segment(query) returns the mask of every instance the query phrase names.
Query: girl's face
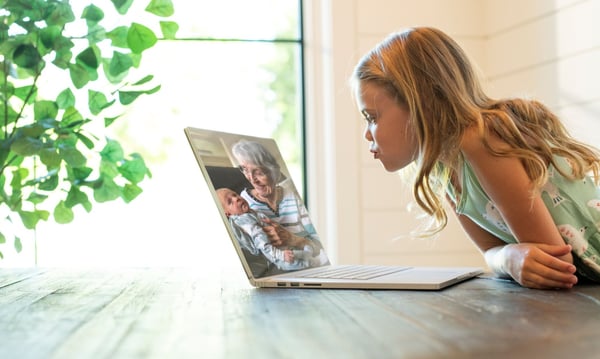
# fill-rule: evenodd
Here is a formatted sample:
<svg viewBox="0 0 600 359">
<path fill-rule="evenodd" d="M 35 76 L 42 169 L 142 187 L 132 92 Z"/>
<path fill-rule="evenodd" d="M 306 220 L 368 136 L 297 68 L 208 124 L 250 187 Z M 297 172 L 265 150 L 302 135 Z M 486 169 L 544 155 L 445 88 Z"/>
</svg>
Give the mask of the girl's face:
<svg viewBox="0 0 600 359">
<path fill-rule="evenodd" d="M 359 111 L 360 111 L 367 123 L 364 135 L 365 139 L 370 142 L 370 150 L 374 158 L 380 160 L 385 169 L 390 172 L 396 171 L 405 167 L 415 160 L 418 152 L 417 139 L 413 128 L 409 120 L 410 116 L 408 109 L 397 104 L 391 96 L 380 86 L 367 82 L 360 84 L 356 98 Z"/>
<path fill-rule="evenodd" d="M 255 165 L 253 163 L 242 161 L 240 164 L 240 168 L 244 175 L 253 186 L 255 190 L 258 195 L 264 198 L 269 197 L 274 191 L 275 184 L 270 178 L 268 174 L 266 169 Z"/>
</svg>

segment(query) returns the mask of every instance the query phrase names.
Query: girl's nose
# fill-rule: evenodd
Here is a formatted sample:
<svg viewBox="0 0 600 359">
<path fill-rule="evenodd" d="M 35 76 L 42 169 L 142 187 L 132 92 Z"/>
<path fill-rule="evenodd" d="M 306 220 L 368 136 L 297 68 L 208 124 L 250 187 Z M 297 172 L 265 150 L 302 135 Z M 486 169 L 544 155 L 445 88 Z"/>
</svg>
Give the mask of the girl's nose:
<svg viewBox="0 0 600 359">
<path fill-rule="evenodd" d="M 371 142 L 373 139 L 369 126 L 366 126 L 364 132 L 364 137 L 367 141 Z"/>
</svg>

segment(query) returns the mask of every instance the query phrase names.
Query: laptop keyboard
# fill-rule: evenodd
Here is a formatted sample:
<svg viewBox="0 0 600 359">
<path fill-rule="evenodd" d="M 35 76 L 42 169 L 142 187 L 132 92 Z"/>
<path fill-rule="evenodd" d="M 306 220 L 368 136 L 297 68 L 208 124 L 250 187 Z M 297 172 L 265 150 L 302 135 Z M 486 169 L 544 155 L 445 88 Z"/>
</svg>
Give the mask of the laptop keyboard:
<svg viewBox="0 0 600 359">
<path fill-rule="evenodd" d="M 366 265 L 355 266 L 349 265 L 340 265 L 342 266 L 329 267 L 314 270 L 309 273 L 303 273 L 298 275 L 299 277 L 310 278 L 344 279 L 366 280 L 406 270 L 411 267 L 386 266 Z"/>
</svg>

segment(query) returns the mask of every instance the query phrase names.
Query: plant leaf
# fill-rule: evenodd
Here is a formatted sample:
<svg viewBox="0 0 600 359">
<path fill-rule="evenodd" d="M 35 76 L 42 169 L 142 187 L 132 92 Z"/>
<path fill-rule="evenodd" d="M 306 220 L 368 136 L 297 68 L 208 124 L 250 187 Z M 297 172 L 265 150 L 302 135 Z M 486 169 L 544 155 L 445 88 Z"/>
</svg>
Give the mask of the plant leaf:
<svg viewBox="0 0 600 359">
<path fill-rule="evenodd" d="M 160 90 L 161 85 L 159 85 L 154 88 L 149 90 L 143 91 L 119 91 L 119 99 L 120 103 L 124 105 L 128 105 L 135 101 L 140 95 L 145 94 L 152 94 Z"/>
<path fill-rule="evenodd" d="M 107 143 L 103 149 L 100 154 L 102 158 L 114 163 L 124 160 L 124 152 L 119 142 L 109 139 L 108 138 Z"/>
<path fill-rule="evenodd" d="M 19 214 L 25 228 L 30 229 L 34 229 L 39 221 L 40 220 L 47 220 L 49 216 L 49 212 L 42 210 L 37 210 L 32 212 L 28 211 L 19 211 Z M 19 253 L 22 248 L 20 239 L 17 236 L 15 239 L 15 248 Z M 17 250 L 17 241 L 19 247 Z"/>
<path fill-rule="evenodd" d="M 92 207 L 92 205 L 86 193 L 82 191 L 76 186 L 71 186 L 69 192 L 65 201 L 65 205 L 70 208 L 73 208 L 75 205 L 80 204 L 89 212 Z"/>
<path fill-rule="evenodd" d="M 27 136 L 21 136 L 14 141 L 10 149 L 17 154 L 25 157 L 28 156 L 32 156 L 39 153 L 39 152 L 43 147 L 43 143 L 41 140 Z"/>
<path fill-rule="evenodd" d="M 126 184 L 123 189 L 122 194 L 122 196 L 125 202 L 128 203 L 135 199 L 138 195 L 142 193 L 143 191 L 140 187 L 134 184 Z"/>
<path fill-rule="evenodd" d="M 89 43 L 91 43 L 95 44 L 100 42 L 107 38 L 106 29 L 102 26 L 96 23 L 88 23 L 88 32 L 86 36 L 86 40 L 87 39 Z"/>
<path fill-rule="evenodd" d="M 72 167 L 81 167 L 85 166 L 87 161 L 85 156 L 79 151 L 74 147 L 61 146 L 59 149 L 59 153 L 64 160 Z"/>
<path fill-rule="evenodd" d="M 97 115 L 103 110 L 108 107 L 115 103 L 115 99 L 109 102 L 104 94 L 100 92 L 92 90 L 88 90 L 88 105 L 90 110 L 92 114 Z"/>
<path fill-rule="evenodd" d="M 129 55 L 121 53 L 122 52 L 115 51 L 111 59 L 108 67 L 108 71 L 111 76 L 116 78 L 120 75 L 127 74 L 128 70 L 133 66 L 133 61 Z"/>
<path fill-rule="evenodd" d="M 127 41 L 127 36 L 129 28 L 126 26 L 119 26 L 110 31 L 106 33 L 106 37 L 111 40 L 112 46 L 116 47 L 125 48 L 129 48 Z"/>
<path fill-rule="evenodd" d="M 133 53 L 141 54 L 145 50 L 155 45 L 157 41 L 157 38 L 153 31 L 143 25 L 134 22 L 129 29 L 127 35 L 127 42 L 129 47 Z"/>
<path fill-rule="evenodd" d="M 41 194 L 39 193 L 35 192 L 31 194 L 30 195 L 27 199 L 28 202 L 35 204 L 39 204 L 44 202 L 48 197 L 49 196 Z"/>
<path fill-rule="evenodd" d="M 24 101 L 27 99 L 29 105 L 30 104 L 34 102 L 37 95 L 37 87 L 32 85 L 28 85 L 30 86 L 26 86 L 15 88 L 14 89 L 14 95 L 18 97 L 20 99 Z M 7 92 L 10 92 L 10 87 L 12 87 L 12 84 L 7 84 Z"/>
<path fill-rule="evenodd" d="M 45 148 L 41 150 L 39 154 L 41 162 L 47 166 L 49 168 L 57 168 L 59 167 L 61 162 L 61 158 L 58 153 L 56 149 L 52 147 L 48 147 L 50 148 Z"/>
<path fill-rule="evenodd" d="M 83 18 L 89 23 L 96 23 L 101 21 L 104 17 L 104 13 L 101 8 L 98 7 L 92 4 L 90 4 L 83 10 L 82 17 Z"/>
<path fill-rule="evenodd" d="M 76 58 L 77 63 L 84 65 L 91 69 L 96 69 L 100 66 L 99 65 L 100 62 L 96 53 L 97 50 L 94 47 L 90 46 L 77 55 Z"/>
<path fill-rule="evenodd" d="M 152 75 L 148 75 L 138 81 L 132 84 L 134 86 L 136 86 L 144 84 L 152 80 L 155 77 Z"/>
<path fill-rule="evenodd" d="M 54 2 L 52 7 L 47 7 L 52 10 L 49 15 L 45 19 L 48 25 L 54 25 L 58 26 L 62 28 L 65 24 L 71 22 L 75 20 L 75 16 L 72 11 L 71 6 L 66 2 Z"/>
<path fill-rule="evenodd" d="M 68 129 L 72 130 L 87 122 L 83 118 L 83 117 L 75 107 L 70 107 L 65 109 L 62 119 L 60 123 L 60 128 L 64 130 L 64 129 Z"/>
<path fill-rule="evenodd" d="M 72 53 L 68 48 L 62 47 L 60 47 L 56 50 L 55 55 L 56 53 L 55 58 L 53 62 L 52 63 L 59 68 L 64 69 L 65 69 L 69 68 L 71 64 L 70 61 L 72 57 Z"/>
<path fill-rule="evenodd" d="M 19 237 L 15 237 L 14 240 L 14 247 L 16 252 L 19 253 L 22 251 L 22 243 L 20 238 Z M 37 224 L 37 221 L 36 222 Z M 34 226 L 35 228 L 35 225 Z"/>
<path fill-rule="evenodd" d="M 22 186 L 22 182 L 24 178 L 26 178 L 29 172 L 26 168 L 19 168 L 13 171 L 13 177 L 11 181 L 11 188 L 12 186 L 14 190 L 20 190 Z"/>
<path fill-rule="evenodd" d="M 174 14 L 174 8 L 171 0 L 152 0 L 149 5 L 145 9 L 145 11 L 152 13 L 158 16 L 164 17 L 168 17 Z"/>
<path fill-rule="evenodd" d="M 41 190 L 48 191 L 52 191 L 58 187 L 58 179 L 59 181 L 58 175 L 54 174 L 47 176 L 39 180 L 39 183 L 38 188 Z"/>
<path fill-rule="evenodd" d="M 17 65 L 24 68 L 29 69 L 35 69 L 40 63 L 42 59 L 37 49 L 33 45 L 29 44 L 22 44 L 17 46 L 13 53 L 12 61 Z"/>
<path fill-rule="evenodd" d="M 2 115 L 3 119 L 6 124 L 10 124 L 15 122 L 18 116 L 18 113 L 14 110 L 10 104 L 6 104 L 1 101 L 0 102 L 0 112 Z M 8 105 L 8 107 L 5 106 Z M 4 116 L 6 115 L 7 117 Z"/>
<path fill-rule="evenodd" d="M 133 0 L 111 0 L 117 11 L 122 15 L 126 14 L 130 7 L 133 2 Z"/>
<path fill-rule="evenodd" d="M 121 116 L 117 116 L 115 117 L 106 117 L 104 120 L 104 126 L 107 127 L 111 125 L 114 121 L 120 117 Z"/>
<path fill-rule="evenodd" d="M 127 160 L 119 167 L 119 171 L 121 175 L 134 184 L 135 184 L 143 180 L 147 173 L 149 172 L 142 158 L 138 154 L 134 154 L 132 160 Z"/>
<path fill-rule="evenodd" d="M 87 71 L 81 64 L 78 63 L 74 64 L 69 64 L 70 77 L 75 87 L 79 89 L 86 85 L 90 81 L 90 77 Z"/>
<path fill-rule="evenodd" d="M 118 168 L 117 164 L 108 160 L 104 159 L 102 159 L 100 165 L 99 171 L 102 175 L 103 177 L 110 178 L 114 178 L 118 176 L 119 174 Z"/>
<path fill-rule="evenodd" d="M 40 29 L 40 39 L 43 45 L 48 49 L 54 49 L 59 42 L 58 40 L 62 37 L 61 34 L 62 30 L 61 27 L 52 25 L 53 26 L 48 26 L 44 28 Z"/>
<path fill-rule="evenodd" d="M 76 100 L 74 95 L 70 88 L 67 88 L 64 90 L 57 96 L 56 103 L 57 104 L 59 109 L 65 109 L 69 107 L 75 106 L 75 104 Z"/>
<path fill-rule="evenodd" d="M 179 25 L 175 22 L 169 21 L 160 21 L 160 26 L 162 34 L 165 39 L 174 39 L 176 38 L 176 34 L 179 29 Z"/>
<path fill-rule="evenodd" d="M 46 119 L 56 119 L 58 112 L 58 106 L 56 102 L 52 101 L 44 100 L 39 101 L 35 102 L 34 107 L 34 117 L 35 121 L 38 121 Z"/>
<path fill-rule="evenodd" d="M 74 214 L 72 209 L 66 206 L 64 201 L 60 201 L 55 208 L 53 213 L 55 221 L 60 224 L 66 224 L 72 222 L 74 218 Z"/>
<path fill-rule="evenodd" d="M 76 132 L 75 134 L 81 142 L 83 142 L 85 146 L 89 149 L 93 149 L 95 146 L 94 142 L 86 136 L 84 135 L 80 132 Z"/>
<path fill-rule="evenodd" d="M 98 202 L 104 202 L 113 200 L 119 198 L 121 195 L 121 190 L 112 179 L 103 176 L 100 186 L 95 188 L 93 193 L 94 199 Z"/>
<path fill-rule="evenodd" d="M 70 182 L 77 184 L 77 182 L 81 182 L 85 181 L 93 171 L 91 168 L 87 167 L 80 167 L 76 168 L 69 168 L 68 170 Z"/>
</svg>

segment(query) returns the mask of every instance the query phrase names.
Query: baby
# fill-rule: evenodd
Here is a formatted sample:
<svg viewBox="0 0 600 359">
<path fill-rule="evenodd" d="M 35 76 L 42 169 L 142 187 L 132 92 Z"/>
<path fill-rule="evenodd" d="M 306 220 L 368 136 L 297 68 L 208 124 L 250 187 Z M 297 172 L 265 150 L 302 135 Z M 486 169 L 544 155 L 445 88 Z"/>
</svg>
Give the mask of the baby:
<svg viewBox="0 0 600 359">
<path fill-rule="evenodd" d="M 270 224 L 265 221 L 269 218 L 262 213 L 250 209 L 247 201 L 234 191 L 228 188 L 219 188 L 217 193 L 223 209 L 231 224 L 235 234 L 241 246 L 254 255 L 261 253 L 272 263 L 282 270 L 296 270 L 306 268 L 315 264 L 318 260 L 313 260 L 314 252 L 313 246 L 305 245 L 303 249 L 293 248 L 277 248 L 271 244 L 267 235 L 263 229 L 263 227 Z"/>
</svg>

